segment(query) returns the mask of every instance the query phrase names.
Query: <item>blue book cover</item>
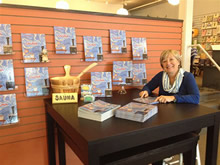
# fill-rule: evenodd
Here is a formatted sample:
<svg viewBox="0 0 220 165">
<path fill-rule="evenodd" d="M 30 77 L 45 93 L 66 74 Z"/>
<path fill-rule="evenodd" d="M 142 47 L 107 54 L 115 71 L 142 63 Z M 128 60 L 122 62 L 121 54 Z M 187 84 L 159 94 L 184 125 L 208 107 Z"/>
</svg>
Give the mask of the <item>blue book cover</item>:
<svg viewBox="0 0 220 165">
<path fill-rule="evenodd" d="M 140 85 L 145 85 L 147 82 L 146 68 L 145 63 L 140 63 L 138 64 L 133 64 L 133 85 L 137 86 Z"/>
<path fill-rule="evenodd" d="M 127 53 L 126 38 L 126 34 L 124 30 L 110 30 L 110 39 L 111 49 L 111 53 Z"/>
<path fill-rule="evenodd" d="M 92 94 L 96 97 L 111 97 L 112 95 L 112 85 L 111 76 L 111 72 L 91 72 L 91 78 L 92 90 Z"/>
<path fill-rule="evenodd" d="M 17 109 L 16 98 L 16 94 L 7 94 L 3 95 L 0 95 L 0 126 L 6 125 L 13 124 L 18 122 L 18 116 Z"/>
<path fill-rule="evenodd" d="M 46 47 L 45 34 L 39 34 L 25 33 L 21 33 L 22 48 L 23 56 L 23 62 L 26 63 L 37 63 L 41 62 L 41 58 L 40 57 L 42 53 L 42 51 L 46 49 Z"/>
<path fill-rule="evenodd" d="M 76 38 L 75 32 L 75 28 L 71 27 L 64 27 L 54 26 L 54 30 L 55 44 L 56 54 L 75 54 L 77 53 Z"/>
<path fill-rule="evenodd" d="M 132 38 L 132 48 L 133 60 L 143 60 L 147 59 L 147 49 L 146 38 Z"/>
<path fill-rule="evenodd" d="M 113 61 L 113 85 L 131 85 L 133 80 L 132 63 L 132 61 Z"/>
<path fill-rule="evenodd" d="M 13 64 L 13 60 L 11 59 L 7 60 L 0 60 L 0 91 L 11 90 L 15 89 L 14 71 Z"/>
<path fill-rule="evenodd" d="M 37 67 L 33 68 L 24 68 L 25 72 L 25 77 L 26 93 L 27 97 L 38 96 L 50 95 L 49 94 L 49 79 L 48 68 L 46 67 Z"/>
<path fill-rule="evenodd" d="M 101 37 L 93 36 L 83 36 L 84 42 L 84 47 L 85 57 L 85 61 L 102 61 L 103 59 L 102 41 Z"/>
<path fill-rule="evenodd" d="M 12 46 L 12 41 L 11 26 L 10 24 L 0 24 L 0 54 L 3 55 L 11 54 L 13 53 Z"/>
</svg>

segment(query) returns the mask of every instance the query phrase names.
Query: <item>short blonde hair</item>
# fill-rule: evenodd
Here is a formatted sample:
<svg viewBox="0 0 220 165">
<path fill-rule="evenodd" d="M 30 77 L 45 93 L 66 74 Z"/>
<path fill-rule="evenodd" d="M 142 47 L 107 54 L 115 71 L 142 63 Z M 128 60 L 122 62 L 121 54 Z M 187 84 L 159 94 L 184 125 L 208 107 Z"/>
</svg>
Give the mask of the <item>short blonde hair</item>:
<svg viewBox="0 0 220 165">
<path fill-rule="evenodd" d="M 174 56 L 180 64 L 179 68 L 180 67 L 182 67 L 181 62 L 181 57 L 179 52 L 175 50 L 165 50 L 161 53 L 160 58 L 160 64 L 163 69 L 162 62 L 169 56 L 167 55 L 171 55 L 170 54 Z"/>
</svg>

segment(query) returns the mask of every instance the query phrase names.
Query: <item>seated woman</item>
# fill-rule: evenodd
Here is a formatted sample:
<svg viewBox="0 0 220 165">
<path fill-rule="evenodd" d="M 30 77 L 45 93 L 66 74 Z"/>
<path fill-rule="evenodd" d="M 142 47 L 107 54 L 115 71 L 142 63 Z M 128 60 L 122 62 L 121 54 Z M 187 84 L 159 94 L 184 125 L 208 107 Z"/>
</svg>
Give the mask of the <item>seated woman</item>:
<svg viewBox="0 0 220 165">
<path fill-rule="evenodd" d="M 199 90 L 193 75 L 189 72 L 185 71 L 184 70 L 181 65 L 181 58 L 179 53 L 175 50 L 166 50 L 161 53 L 160 59 L 160 63 L 163 70 L 153 77 L 151 81 L 145 85 L 140 93 L 139 92 L 140 97 L 147 97 L 151 94 L 153 90 L 159 87 L 159 97 L 155 100 L 161 103 L 175 102 L 178 103 L 187 103 L 198 104 L 199 102 L 200 97 Z"/>
<path fill-rule="evenodd" d="M 147 97 L 151 94 L 153 90 L 159 87 L 159 95 L 156 99 L 155 101 L 159 101 L 161 103 L 167 103 L 171 102 L 180 103 L 187 103 L 198 104 L 199 102 L 200 96 L 198 87 L 194 78 L 193 74 L 184 70 L 181 66 L 181 59 L 180 55 L 178 51 L 172 50 L 166 50 L 161 53 L 160 59 L 160 63 L 163 70 L 153 77 L 151 81 L 145 85 L 140 93 L 139 92 L 140 97 Z M 162 160 L 157 162 L 153 163 L 153 165 L 162 165 L 163 161 Z M 200 133 L 199 129 L 196 133 Z"/>
</svg>

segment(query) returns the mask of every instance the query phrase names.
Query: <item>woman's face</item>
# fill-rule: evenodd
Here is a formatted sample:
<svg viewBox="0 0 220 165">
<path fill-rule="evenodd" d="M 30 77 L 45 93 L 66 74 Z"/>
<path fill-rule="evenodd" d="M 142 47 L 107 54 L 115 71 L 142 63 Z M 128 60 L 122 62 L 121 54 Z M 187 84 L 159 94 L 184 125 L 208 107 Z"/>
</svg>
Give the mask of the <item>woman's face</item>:
<svg viewBox="0 0 220 165">
<path fill-rule="evenodd" d="M 163 60 L 162 63 L 163 70 L 169 74 L 174 75 L 178 72 L 179 67 L 180 63 L 172 54 L 169 54 L 166 59 Z"/>
</svg>

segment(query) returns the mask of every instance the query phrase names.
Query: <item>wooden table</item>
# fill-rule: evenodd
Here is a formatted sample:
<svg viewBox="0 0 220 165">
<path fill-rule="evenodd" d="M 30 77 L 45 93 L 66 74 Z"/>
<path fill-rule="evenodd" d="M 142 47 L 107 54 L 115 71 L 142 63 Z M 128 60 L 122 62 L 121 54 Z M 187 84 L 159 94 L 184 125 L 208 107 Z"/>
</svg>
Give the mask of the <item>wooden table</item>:
<svg viewBox="0 0 220 165">
<path fill-rule="evenodd" d="M 158 104 L 158 113 L 144 123 L 141 123 L 117 118 L 113 117 L 103 122 L 99 122 L 80 118 L 78 118 L 77 113 L 78 106 L 84 104 L 81 102 L 73 104 L 52 104 L 50 99 L 45 99 L 45 103 L 47 118 L 48 148 L 50 165 L 55 165 L 55 141 L 54 124 L 57 128 L 58 142 L 60 164 L 65 165 L 65 141 L 81 160 L 85 165 L 100 165 L 100 157 L 113 153 L 138 146 L 161 140 L 207 127 L 206 161 L 205 162 L 206 165 L 216 165 L 217 157 L 220 116 L 220 111 L 199 105 L 189 104 L 176 104 L 172 103 L 166 104 Z M 120 95 L 115 92 L 112 98 L 102 98 L 102 100 L 112 103 L 124 105 L 133 100 L 133 98 L 137 98 L 139 90 L 135 89 L 127 90 L 127 95 Z"/>
</svg>

